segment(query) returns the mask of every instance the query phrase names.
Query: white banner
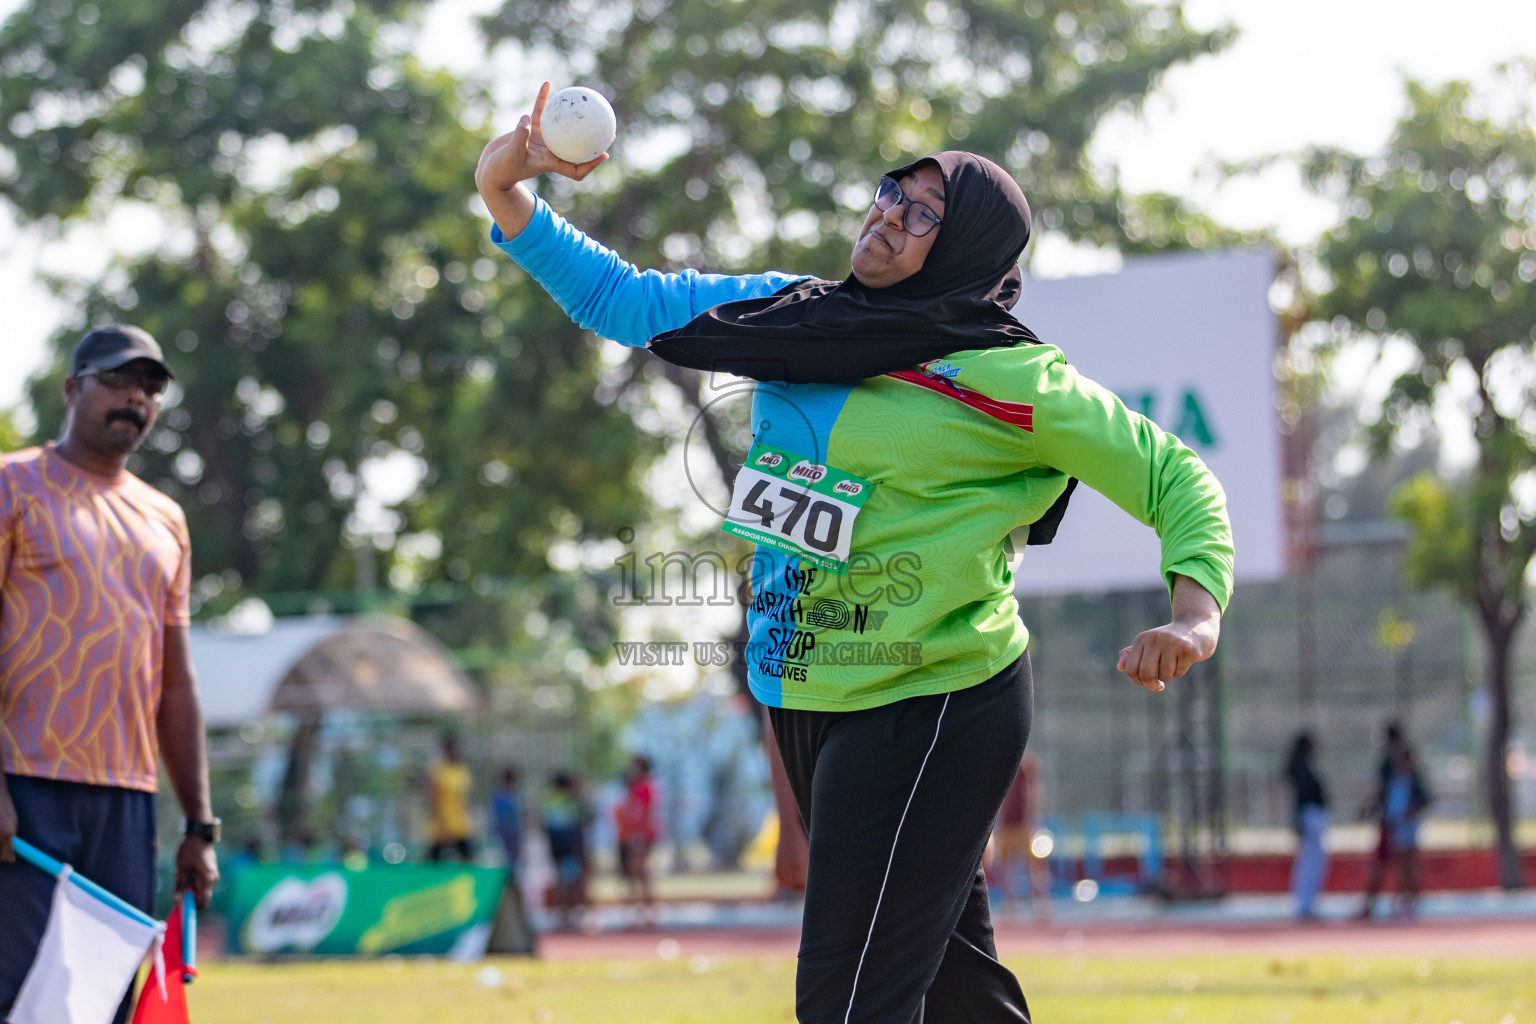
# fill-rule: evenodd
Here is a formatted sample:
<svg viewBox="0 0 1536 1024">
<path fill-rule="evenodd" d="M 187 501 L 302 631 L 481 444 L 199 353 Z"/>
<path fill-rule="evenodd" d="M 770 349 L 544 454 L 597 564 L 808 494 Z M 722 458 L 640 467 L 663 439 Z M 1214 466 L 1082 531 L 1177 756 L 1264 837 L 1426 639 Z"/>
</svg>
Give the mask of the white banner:
<svg viewBox="0 0 1536 1024">
<path fill-rule="evenodd" d="M 1267 300 L 1275 269 L 1268 251 L 1209 254 L 1190 253 L 1132 259 L 1116 274 L 1049 281 L 1027 280 L 1015 314 L 1046 342 L 1060 347 L 1077 370 L 1117 393 L 1129 405 L 1179 437 L 1202 456 L 1226 489 L 1236 548 L 1236 575 L 1241 580 L 1273 579 L 1284 572 L 1280 436 L 1275 422 L 1273 362 L 1277 322 Z M 1052 545 L 1028 548 L 1017 571 L 1018 593 L 1086 592 L 1159 586 L 1159 545 L 1157 536 L 1097 493 L 1079 487 Z"/>
</svg>

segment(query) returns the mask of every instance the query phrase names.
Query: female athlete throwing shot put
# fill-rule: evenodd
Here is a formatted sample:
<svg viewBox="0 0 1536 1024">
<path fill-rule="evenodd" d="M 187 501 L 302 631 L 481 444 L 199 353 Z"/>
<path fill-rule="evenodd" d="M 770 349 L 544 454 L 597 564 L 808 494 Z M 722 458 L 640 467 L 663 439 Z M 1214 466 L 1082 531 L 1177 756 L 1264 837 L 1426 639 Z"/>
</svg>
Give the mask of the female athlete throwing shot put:
<svg viewBox="0 0 1536 1024">
<path fill-rule="evenodd" d="M 607 156 L 576 166 L 551 156 L 538 130 L 547 84 L 529 116 L 485 148 L 475 177 L 495 222 L 491 237 L 583 327 L 678 364 L 755 378 L 752 446 L 735 482 L 725 529 L 754 542 L 748 683 L 768 710 L 811 845 L 795 999 L 799 1021 L 885 1024 L 1028 1021 L 1019 982 L 996 959 L 981 858 L 994 817 L 1021 760 L 1031 720 L 1032 690 L 1025 628 L 1014 597 L 1009 532 L 1028 525 L 1032 543 L 1050 539 L 1073 478 L 1095 488 L 1159 533 L 1172 621 L 1139 634 L 1119 655 L 1119 669 L 1154 692 L 1214 653 L 1231 582 L 1233 551 L 1222 488 L 1194 453 L 1068 365 L 1059 349 L 1041 343 L 1009 313 L 1022 285 L 1017 263 L 1030 234 L 1030 212 L 1019 186 L 996 164 L 973 154 L 945 151 L 883 176 L 852 253 L 852 274 L 840 283 L 777 272 L 740 276 L 640 271 L 555 215 L 523 182 L 545 172 L 581 179 Z"/>
</svg>

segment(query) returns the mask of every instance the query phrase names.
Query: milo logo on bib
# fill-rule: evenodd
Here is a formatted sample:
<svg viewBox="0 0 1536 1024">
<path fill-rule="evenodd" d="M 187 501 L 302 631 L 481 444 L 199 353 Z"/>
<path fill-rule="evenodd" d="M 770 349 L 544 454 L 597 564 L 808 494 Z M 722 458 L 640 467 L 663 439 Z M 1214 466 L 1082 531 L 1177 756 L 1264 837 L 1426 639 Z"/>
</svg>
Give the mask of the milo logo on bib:
<svg viewBox="0 0 1536 1024">
<path fill-rule="evenodd" d="M 812 463 L 807 460 L 802 460 L 790 469 L 787 475 L 790 479 L 814 483 L 823 479 L 827 473 L 827 466 Z"/>
<path fill-rule="evenodd" d="M 846 573 L 854 526 L 872 487 L 870 482 L 826 464 L 818 463 L 797 454 L 760 444 L 753 447 L 734 484 L 730 509 L 722 528 L 725 532 L 784 551 L 840 575 Z"/>
</svg>

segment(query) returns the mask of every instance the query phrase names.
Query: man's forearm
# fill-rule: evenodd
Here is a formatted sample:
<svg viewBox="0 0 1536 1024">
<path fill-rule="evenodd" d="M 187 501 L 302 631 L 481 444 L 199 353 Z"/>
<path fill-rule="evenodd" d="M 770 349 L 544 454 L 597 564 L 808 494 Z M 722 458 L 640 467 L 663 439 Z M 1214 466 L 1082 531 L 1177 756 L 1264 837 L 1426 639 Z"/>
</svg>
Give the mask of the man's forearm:
<svg viewBox="0 0 1536 1024">
<path fill-rule="evenodd" d="M 157 719 L 157 729 L 162 758 L 174 792 L 186 818 L 193 821 L 209 821 L 213 815 L 209 790 L 205 736 L 199 696 L 194 686 L 163 691 Z"/>
</svg>

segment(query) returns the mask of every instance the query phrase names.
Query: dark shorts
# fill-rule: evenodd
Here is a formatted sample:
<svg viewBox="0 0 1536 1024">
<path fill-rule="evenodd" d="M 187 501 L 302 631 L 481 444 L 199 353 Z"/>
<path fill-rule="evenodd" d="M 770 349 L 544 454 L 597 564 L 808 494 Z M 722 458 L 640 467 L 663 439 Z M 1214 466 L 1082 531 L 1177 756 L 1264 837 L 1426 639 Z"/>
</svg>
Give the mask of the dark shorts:
<svg viewBox="0 0 1536 1024">
<path fill-rule="evenodd" d="M 141 910 L 152 912 L 156 875 L 155 795 L 148 792 L 6 774 L 5 781 L 18 815 L 18 836 Z M 43 871 L 18 859 L 14 864 L 0 864 L 0 906 L 5 924 L 0 929 L 0 1020 L 7 1016 L 34 958 L 50 912 L 55 880 Z M 127 1020 L 130 1000 L 126 996 L 115 1020 L 120 1023 Z"/>
</svg>

